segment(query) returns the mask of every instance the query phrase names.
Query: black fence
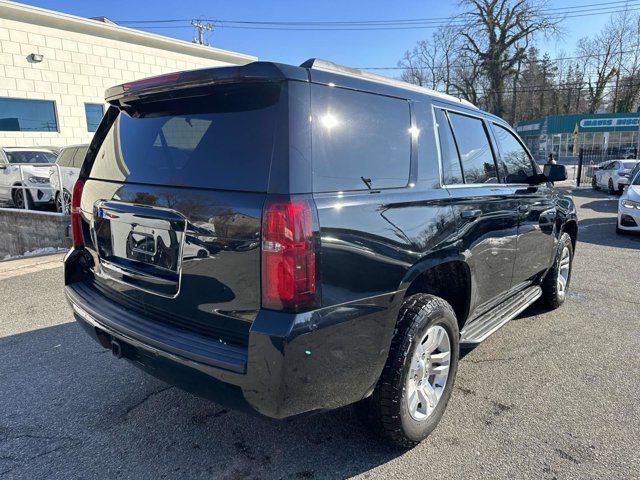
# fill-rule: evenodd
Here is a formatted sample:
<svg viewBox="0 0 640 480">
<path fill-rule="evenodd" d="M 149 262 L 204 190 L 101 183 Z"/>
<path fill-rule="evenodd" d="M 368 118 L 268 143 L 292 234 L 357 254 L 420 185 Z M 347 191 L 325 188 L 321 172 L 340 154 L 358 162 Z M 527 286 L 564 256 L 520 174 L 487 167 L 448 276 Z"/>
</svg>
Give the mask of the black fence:
<svg viewBox="0 0 640 480">
<path fill-rule="evenodd" d="M 591 184 L 594 173 L 598 166 L 602 163 L 610 160 L 625 159 L 638 159 L 638 148 L 626 148 L 612 147 L 607 149 L 597 148 L 581 148 L 579 152 L 578 167 L 576 178 L 577 187 L 583 184 Z"/>
</svg>

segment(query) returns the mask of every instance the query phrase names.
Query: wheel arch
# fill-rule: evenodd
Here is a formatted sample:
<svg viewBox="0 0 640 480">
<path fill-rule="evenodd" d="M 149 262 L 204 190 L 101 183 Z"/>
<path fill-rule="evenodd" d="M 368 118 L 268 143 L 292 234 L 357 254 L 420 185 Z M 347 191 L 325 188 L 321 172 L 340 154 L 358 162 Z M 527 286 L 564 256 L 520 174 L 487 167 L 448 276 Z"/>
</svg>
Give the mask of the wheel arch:
<svg viewBox="0 0 640 480">
<path fill-rule="evenodd" d="M 444 258 L 430 258 L 422 261 L 411 268 L 404 282 L 406 286 L 405 297 L 418 293 L 432 294 L 441 298 L 448 302 L 454 310 L 460 328 L 462 328 L 469 314 L 470 307 L 472 278 L 470 268 L 461 255 L 455 255 Z"/>
<path fill-rule="evenodd" d="M 565 223 L 562 229 L 562 233 L 568 233 L 571 238 L 573 250 L 575 251 L 576 244 L 577 240 L 578 230 L 577 219 L 568 219 Z"/>
</svg>

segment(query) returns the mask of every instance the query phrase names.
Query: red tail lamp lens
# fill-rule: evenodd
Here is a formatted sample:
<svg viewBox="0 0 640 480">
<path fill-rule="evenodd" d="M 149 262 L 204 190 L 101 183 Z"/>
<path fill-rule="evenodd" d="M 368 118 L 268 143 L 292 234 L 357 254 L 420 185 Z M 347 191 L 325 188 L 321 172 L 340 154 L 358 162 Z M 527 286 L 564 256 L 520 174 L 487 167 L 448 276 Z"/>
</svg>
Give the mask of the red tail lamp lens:
<svg viewBox="0 0 640 480">
<path fill-rule="evenodd" d="M 78 248 L 84 246 L 84 242 L 82 230 L 82 223 L 80 207 L 81 200 L 84 184 L 84 180 L 79 179 L 75 183 L 73 189 L 71 203 L 71 208 L 70 212 L 71 216 L 71 222 L 73 242 L 73 247 Z"/>
<path fill-rule="evenodd" d="M 268 200 L 264 205 L 262 225 L 262 303 L 264 308 L 292 311 L 300 311 L 312 308 L 316 303 L 316 258 L 314 236 L 314 227 L 316 215 L 315 206 L 311 200 L 298 200 L 274 201 Z"/>
</svg>

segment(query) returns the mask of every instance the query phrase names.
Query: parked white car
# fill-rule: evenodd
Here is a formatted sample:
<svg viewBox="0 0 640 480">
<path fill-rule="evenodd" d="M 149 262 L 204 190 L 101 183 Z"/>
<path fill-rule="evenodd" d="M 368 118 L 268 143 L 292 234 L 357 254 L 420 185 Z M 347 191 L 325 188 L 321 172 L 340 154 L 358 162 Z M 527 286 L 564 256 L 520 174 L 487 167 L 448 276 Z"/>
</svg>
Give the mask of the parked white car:
<svg viewBox="0 0 640 480">
<path fill-rule="evenodd" d="M 52 167 L 49 172 L 50 183 L 54 191 L 56 208 L 58 212 L 70 213 L 71 192 L 73 191 L 73 186 L 78 178 L 80 170 L 88 149 L 89 145 L 84 144 L 66 147 L 61 151 L 56 162 L 57 167 Z M 60 185 L 60 178 L 61 176 L 62 185 Z M 60 173 L 57 172 L 59 167 Z"/>
<path fill-rule="evenodd" d="M 619 201 L 618 208 L 618 214 L 616 230 L 617 233 L 623 233 L 629 231 L 633 231 L 640 232 L 640 171 L 638 171 L 632 179 L 630 184 L 623 193 Z"/>
<path fill-rule="evenodd" d="M 628 183 L 630 174 L 638 162 L 638 160 L 632 160 L 618 159 L 605 162 L 594 172 L 592 179 L 592 187 L 595 189 L 606 188 L 609 194 L 613 194 L 617 192 L 622 193 L 623 189 Z"/>
<path fill-rule="evenodd" d="M 32 165 L 39 164 L 55 163 L 57 156 L 53 151 L 41 148 L 0 148 L 0 202 L 13 205 L 18 208 L 25 208 L 25 201 L 27 208 L 46 206 L 54 201 L 49 179 L 49 167 Z M 25 190 L 27 194 L 25 200 Z M 25 188 L 22 188 L 23 182 Z"/>
</svg>

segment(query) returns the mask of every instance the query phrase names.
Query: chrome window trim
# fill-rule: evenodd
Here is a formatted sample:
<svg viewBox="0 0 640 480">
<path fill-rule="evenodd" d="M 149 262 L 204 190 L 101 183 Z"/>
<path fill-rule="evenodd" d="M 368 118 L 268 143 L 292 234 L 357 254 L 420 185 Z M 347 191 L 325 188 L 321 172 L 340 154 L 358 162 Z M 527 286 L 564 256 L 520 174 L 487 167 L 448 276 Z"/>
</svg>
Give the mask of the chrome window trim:
<svg viewBox="0 0 640 480">
<path fill-rule="evenodd" d="M 440 139 L 436 125 L 435 117 L 435 109 L 437 108 L 446 112 L 450 112 L 455 113 L 480 120 L 483 124 L 492 152 L 496 169 L 496 173 L 499 173 L 495 148 L 492 141 L 491 130 L 487 128 L 489 120 L 483 115 L 471 112 L 446 105 L 438 105 L 432 103 L 432 113 L 434 120 L 434 133 L 436 137 L 436 141 L 437 145 L 440 175 L 440 181 L 442 188 L 457 188 L 487 186 L 491 187 L 500 186 L 505 187 L 508 185 L 515 185 L 517 184 L 496 183 L 466 184 L 468 183 L 456 184 L 449 184 L 445 183 L 443 175 L 442 156 L 440 148 Z M 451 126 L 453 135 L 455 140 L 455 133 Z M 462 170 L 464 176 L 464 170 L 461 164 Z"/>
</svg>

